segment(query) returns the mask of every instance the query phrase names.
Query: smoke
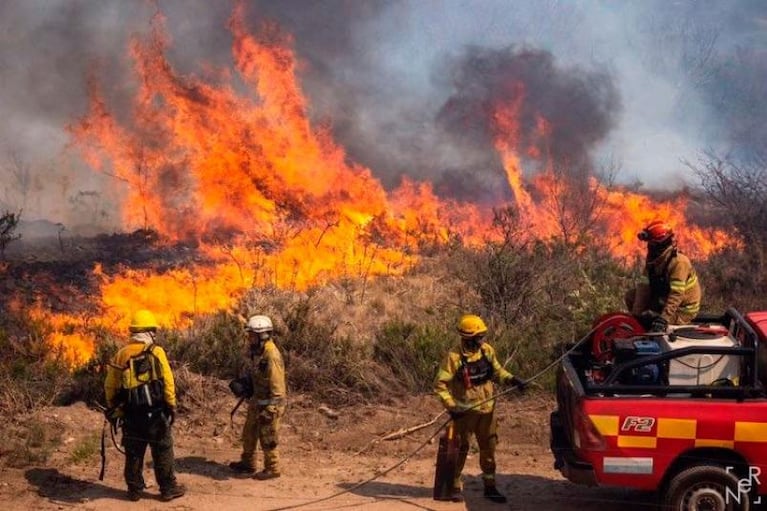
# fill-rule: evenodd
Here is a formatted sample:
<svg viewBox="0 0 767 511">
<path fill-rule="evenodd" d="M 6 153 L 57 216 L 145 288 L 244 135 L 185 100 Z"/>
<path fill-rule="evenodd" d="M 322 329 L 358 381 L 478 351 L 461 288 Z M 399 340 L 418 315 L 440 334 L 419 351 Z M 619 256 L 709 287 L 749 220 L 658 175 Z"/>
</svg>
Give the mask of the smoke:
<svg viewBox="0 0 767 511">
<path fill-rule="evenodd" d="M 499 50 L 469 47 L 464 53 L 448 64 L 447 76 L 451 76 L 453 92 L 437 114 L 437 124 L 448 135 L 452 144 L 458 144 L 466 149 L 465 153 L 485 155 L 481 168 L 499 170 L 499 163 L 487 158 L 494 154 L 493 150 L 495 138 L 508 138 L 513 134 L 505 133 L 492 123 L 498 108 L 507 105 L 518 105 L 515 117 L 520 125 L 515 127 L 514 140 L 507 141 L 520 153 L 530 148 L 537 153 L 545 153 L 554 167 L 570 169 L 571 177 L 583 177 L 593 171 L 592 152 L 598 142 L 604 139 L 614 124 L 619 105 L 618 93 L 608 74 L 557 67 L 552 54 L 543 50 L 510 48 Z M 543 118 L 547 133 L 544 141 L 540 141 Z M 504 175 L 499 171 L 495 188 L 502 185 Z M 454 189 L 452 193 L 459 196 L 465 194 L 464 190 Z"/>
<path fill-rule="evenodd" d="M 621 165 L 617 180 L 664 187 L 690 180 L 681 159 L 694 160 L 703 149 L 748 151 L 765 145 L 764 113 L 767 108 L 763 65 L 767 39 L 767 5 L 758 0 L 727 2 L 681 0 L 634 2 L 538 0 L 421 0 L 375 1 L 329 0 L 321 2 L 260 0 L 246 3 L 249 24 L 255 29 L 263 20 L 275 20 L 292 36 L 300 62 L 300 79 L 309 100 L 313 122 L 327 124 L 350 159 L 369 167 L 388 187 L 396 186 L 403 174 L 433 181 L 442 192 L 469 197 L 503 196 L 497 160 L 476 107 L 505 94 L 503 84 L 510 79 L 524 80 L 531 103 L 527 108 L 555 118 L 555 155 L 598 169 L 606 160 Z M 231 35 L 226 28 L 233 4 L 203 0 L 159 0 L 141 3 L 116 0 L 29 0 L 0 3 L 0 116 L 0 207 L 24 207 L 26 217 L 41 216 L 70 223 L 117 224 L 104 190 L 110 186 L 109 178 L 93 172 L 65 150 L 69 140 L 64 127 L 86 111 L 88 75 L 96 75 L 117 114 L 128 105 L 136 85 L 127 51 L 130 37 L 148 32 L 150 17 L 159 9 L 165 16 L 172 41 L 168 57 L 179 72 L 205 76 L 208 69 L 231 67 Z M 23 194 L 11 172 L 20 165 L 31 173 Z M 471 120 L 476 129 L 462 133 L 455 119 Z"/>
</svg>

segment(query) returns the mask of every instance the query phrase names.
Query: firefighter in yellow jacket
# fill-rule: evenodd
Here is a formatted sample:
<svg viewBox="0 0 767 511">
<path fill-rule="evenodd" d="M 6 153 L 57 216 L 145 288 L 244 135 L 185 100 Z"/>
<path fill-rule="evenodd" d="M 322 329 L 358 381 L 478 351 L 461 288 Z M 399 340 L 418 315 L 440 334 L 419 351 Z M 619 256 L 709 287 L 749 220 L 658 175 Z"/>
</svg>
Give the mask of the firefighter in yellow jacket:
<svg viewBox="0 0 767 511">
<path fill-rule="evenodd" d="M 689 258 L 678 250 L 671 227 L 663 221 L 653 221 L 637 235 L 639 239 L 647 243 L 647 253 L 644 278 L 637 287 L 629 291 L 624 299 L 631 314 L 646 321 L 645 327 L 657 332 L 665 331 L 669 324 L 687 324 L 699 313 L 702 292 L 698 277 Z"/>
<path fill-rule="evenodd" d="M 460 444 L 453 485 L 452 501 L 463 501 L 461 475 L 469 449 L 471 435 L 475 435 L 479 448 L 479 460 L 484 486 L 484 496 L 495 502 L 504 503 L 508 499 L 497 490 L 495 478 L 496 467 L 495 452 L 497 439 L 496 420 L 494 414 L 495 402 L 492 398 L 495 393 L 494 383 L 502 384 L 509 383 L 523 389 L 526 383 L 504 369 L 497 359 L 493 347 L 482 341 L 488 329 L 482 319 L 475 315 L 464 315 L 459 320 L 458 329 L 461 339 L 460 345 L 450 350 L 441 364 L 434 383 L 434 390 L 454 421 L 455 431 Z"/>
<path fill-rule="evenodd" d="M 249 318 L 245 328 L 248 336 L 250 353 L 249 369 L 244 381 L 250 395 L 246 421 L 242 431 L 243 450 L 240 461 L 230 463 L 230 468 L 238 473 L 253 474 L 256 479 L 263 480 L 279 477 L 280 473 L 278 452 L 280 420 L 285 411 L 286 387 L 284 364 L 281 354 L 272 338 L 273 326 L 271 319 L 263 315 L 256 315 Z M 264 467 L 262 471 L 256 472 L 255 456 L 257 444 L 260 444 L 264 459 Z"/>
<path fill-rule="evenodd" d="M 107 406 L 107 418 L 113 423 L 122 422 L 122 444 L 125 450 L 124 478 L 127 484 L 129 500 L 138 501 L 141 497 L 141 491 L 146 487 L 143 476 L 144 456 L 149 445 L 154 465 L 155 478 L 160 488 L 160 499 L 167 501 L 183 496 L 186 489 L 176 481 L 171 427 L 175 419 L 176 401 L 174 378 L 165 351 L 155 343 L 155 336 L 158 326 L 153 314 L 147 310 L 139 310 L 134 314 L 129 328 L 131 341 L 119 350 L 108 365 L 104 387 Z"/>
</svg>

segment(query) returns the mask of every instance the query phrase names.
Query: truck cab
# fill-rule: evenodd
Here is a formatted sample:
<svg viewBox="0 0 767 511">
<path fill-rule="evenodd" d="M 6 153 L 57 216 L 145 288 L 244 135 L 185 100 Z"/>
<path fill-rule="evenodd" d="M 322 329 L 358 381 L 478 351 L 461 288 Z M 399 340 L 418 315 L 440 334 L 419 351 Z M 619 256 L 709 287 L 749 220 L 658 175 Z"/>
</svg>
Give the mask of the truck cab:
<svg viewBox="0 0 767 511">
<path fill-rule="evenodd" d="M 665 333 L 647 333 L 633 316 L 620 313 L 608 314 L 598 319 L 589 335 L 565 353 L 557 375 L 557 409 L 550 415 L 551 445 L 556 467 L 570 481 L 584 485 L 624 487 L 658 492 L 662 508 L 678 511 L 707 510 L 750 510 L 767 491 L 767 436 L 767 312 L 742 313 L 729 308 L 724 314 L 700 316 L 688 325 L 673 325 Z"/>
</svg>

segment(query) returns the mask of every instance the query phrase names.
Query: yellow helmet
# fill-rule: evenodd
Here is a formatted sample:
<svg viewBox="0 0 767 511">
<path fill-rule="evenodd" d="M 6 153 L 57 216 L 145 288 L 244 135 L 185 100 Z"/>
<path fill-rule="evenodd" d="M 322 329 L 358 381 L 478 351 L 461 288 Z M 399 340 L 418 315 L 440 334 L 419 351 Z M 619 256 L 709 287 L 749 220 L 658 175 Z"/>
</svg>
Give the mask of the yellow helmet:
<svg viewBox="0 0 767 511">
<path fill-rule="evenodd" d="M 154 315 L 151 311 L 144 309 L 136 311 L 133 316 L 129 328 L 130 332 L 140 332 L 154 330 L 158 329 L 158 325 Z"/>
<path fill-rule="evenodd" d="M 479 316 L 471 314 L 466 314 L 461 317 L 458 323 L 457 329 L 461 337 L 472 337 L 485 334 L 487 331 L 487 327 L 484 322 Z"/>
</svg>

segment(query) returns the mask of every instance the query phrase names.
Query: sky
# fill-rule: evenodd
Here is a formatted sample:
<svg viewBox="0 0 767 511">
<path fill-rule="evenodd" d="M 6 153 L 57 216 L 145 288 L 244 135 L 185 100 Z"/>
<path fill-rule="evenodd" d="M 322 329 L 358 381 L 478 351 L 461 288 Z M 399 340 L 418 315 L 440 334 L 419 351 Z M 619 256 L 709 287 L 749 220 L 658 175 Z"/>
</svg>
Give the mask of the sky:
<svg viewBox="0 0 767 511">
<path fill-rule="evenodd" d="M 503 92 L 499 85 L 505 77 L 522 75 L 532 93 L 532 107 L 549 113 L 561 122 L 559 146 L 594 171 L 614 170 L 616 182 L 663 189 L 677 188 L 695 181 L 684 161 L 695 161 L 703 151 L 747 151 L 766 141 L 763 128 L 744 122 L 767 98 L 763 90 L 737 84 L 767 83 L 765 68 L 751 63 L 767 61 L 767 3 L 759 0 L 647 0 L 640 2 L 597 0 L 279 0 L 246 1 L 248 20 L 254 27 L 264 20 L 274 20 L 293 36 L 300 67 L 299 79 L 310 104 L 311 119 L 330 126 L 336 139 L 352 160 L 368 167 L 388 187 L 395 187 L 403 175 L 434 181 L 439 192 L 472 200 L 498 195 L 497 160 L 481 127 L 467 132 L 455 126 L 471 124 L 478 104 Z M 76 223 L 76 209 L 86 218 L 106 181 L 68 153 L 67 125 L 86 113 L 88 73 L 96 73 L 113 105 L 127 104 L 135 87 L 126 48 L 131 34 L 148 32 L 149 20 L 157 7 L 165 14 L 172 41 L 169 58 L 182 73 L 199 74 L 206 66 L 231 67 L 231 35 L 226 26 L 233 4 L 227 1 L 189 0 L 126 1 L 122 0 L 0 0 L 0 178 L 0 206 L 26 209 L 27 216 Z M 20 184 L 18 169 L 30 169 L 35 180 Z"/>
</svg>

